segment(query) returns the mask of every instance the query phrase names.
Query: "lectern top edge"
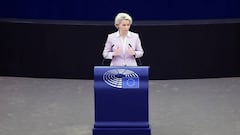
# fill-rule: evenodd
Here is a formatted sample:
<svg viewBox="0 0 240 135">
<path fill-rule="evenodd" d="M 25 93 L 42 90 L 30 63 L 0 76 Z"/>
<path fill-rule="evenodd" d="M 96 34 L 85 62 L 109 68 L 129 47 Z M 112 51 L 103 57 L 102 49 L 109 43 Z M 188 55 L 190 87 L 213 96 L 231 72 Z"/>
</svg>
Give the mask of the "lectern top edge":
<svg viewBox="0 0 240 135">
<path fill-rule="evenodd" d="M 148 66 L 94 66 L 94 68 L 107 68 L 105 67 L 114 68 L 151 68 Z"/>
</svg>

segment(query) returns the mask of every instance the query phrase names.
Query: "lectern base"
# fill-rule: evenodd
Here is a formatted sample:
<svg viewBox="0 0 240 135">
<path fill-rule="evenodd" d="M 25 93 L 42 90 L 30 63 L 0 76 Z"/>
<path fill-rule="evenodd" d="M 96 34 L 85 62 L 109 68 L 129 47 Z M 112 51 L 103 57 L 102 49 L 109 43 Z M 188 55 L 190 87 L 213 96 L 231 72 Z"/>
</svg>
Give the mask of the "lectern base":
<svg viewBox="0 0 240 135">
<path fill-rule="evenodd" d="M 151 133 L 150 128 L 94 128 L 93 131 L 93 135 L 150 135 Z"/>
</svg>

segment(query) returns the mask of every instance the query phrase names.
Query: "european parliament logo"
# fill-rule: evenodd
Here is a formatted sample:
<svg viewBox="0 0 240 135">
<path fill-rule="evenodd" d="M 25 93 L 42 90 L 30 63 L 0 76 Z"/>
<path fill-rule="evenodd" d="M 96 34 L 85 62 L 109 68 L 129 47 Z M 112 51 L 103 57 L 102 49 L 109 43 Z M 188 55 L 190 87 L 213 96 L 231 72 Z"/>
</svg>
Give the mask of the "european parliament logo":
<svg viewBox="0 0 240 135">
<path fill-rule="evenodd" d="M 108 70 L 108 71 L 104 73 L 103 78 L 104 82 L 109 85 L 116 88 L 130 89 L 133 88 L 139 88 L 139 78 L 138 74 L 130 70 L 126 69 L 111 69 L 113 70 Z"/>
</svg>

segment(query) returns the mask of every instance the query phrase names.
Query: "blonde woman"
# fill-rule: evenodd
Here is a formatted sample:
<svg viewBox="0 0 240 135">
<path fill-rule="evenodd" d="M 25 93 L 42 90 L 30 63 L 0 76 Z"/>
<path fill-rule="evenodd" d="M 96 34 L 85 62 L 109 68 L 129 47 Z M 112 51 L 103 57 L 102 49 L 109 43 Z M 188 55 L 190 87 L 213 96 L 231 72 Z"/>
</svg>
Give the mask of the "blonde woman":
<svg viewBox="0 0 240 135">
<path fill-rule="evenodd" d="M 126 13 L 119 13 L 115 18 L 115 27 L 119 30 L 115 32 L 108 35 L 103 52 L 103 57 L 106 59 L 111 59 L 110 67 L 111 66 L 137 66 L 136 58 L 138 58 L 142 57 L 144 52 L 142 48 L 140 39 L 138 34 L 130 31 L 129 30 L 131 26 L 132 22 L 132 17 L 130 16 Z"/>
</svg>

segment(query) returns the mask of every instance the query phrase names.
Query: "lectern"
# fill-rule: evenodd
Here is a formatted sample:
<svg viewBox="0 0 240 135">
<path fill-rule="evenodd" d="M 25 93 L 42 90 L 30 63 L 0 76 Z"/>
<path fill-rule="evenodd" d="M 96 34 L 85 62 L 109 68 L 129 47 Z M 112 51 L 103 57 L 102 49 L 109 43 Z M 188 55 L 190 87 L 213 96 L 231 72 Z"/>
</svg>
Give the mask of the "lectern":
<svg viewBox="0 0 240 135">
<path fill-rule="evenodd" d="M 149 66 L 123 67 L 101 66 L 94 66 L 94 87 L 95 117 L 95 121 L 93 129 L 93 135 L 150 135 L 151 133 L 149 124 L 148 105 L 148 80 Z"/>
</svg>

